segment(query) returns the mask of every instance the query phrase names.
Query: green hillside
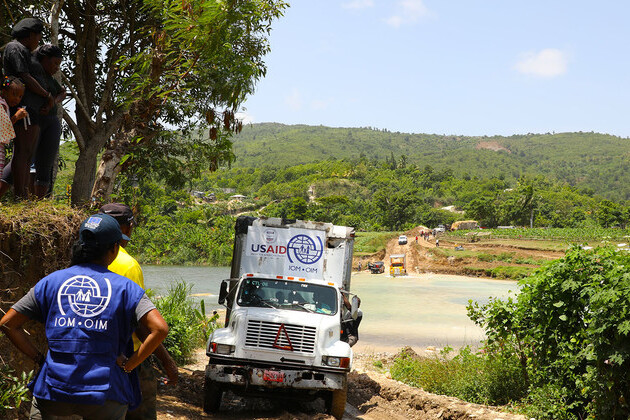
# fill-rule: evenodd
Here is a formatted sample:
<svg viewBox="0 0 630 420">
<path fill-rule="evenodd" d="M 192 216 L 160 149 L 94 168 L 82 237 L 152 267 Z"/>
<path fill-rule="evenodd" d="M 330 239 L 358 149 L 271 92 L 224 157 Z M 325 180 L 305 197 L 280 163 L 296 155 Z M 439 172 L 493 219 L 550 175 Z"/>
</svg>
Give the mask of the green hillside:
<svg viewBox="0 0 630 420">
<path fill-rule="evenodd" d="M 258 167 L 269 165 L 280 167 L 331 159 L 358 158 L 362 156 L 379 161 L 385 161 L 394 157 L 398 163 L 402 159 L 422 167 L 429 165 L 438 170 L 451 169 L 456 176 L 496 177 L 514 181 L 522 174 L 541 174 L 593 192 L 614 200 L 629 200 L 630 194 L 630 139 L 595 133 L 571 133 L 515 135 L 510 137 L 496 136 L 469 137 L 428 134 L 412 134 L 365 128 L 333 128 L 321 126 L 287 125 L 272 123 L 247 125 L 234 141 L 234 151 L 237 158 L 236 167 Z"/>
</svg>

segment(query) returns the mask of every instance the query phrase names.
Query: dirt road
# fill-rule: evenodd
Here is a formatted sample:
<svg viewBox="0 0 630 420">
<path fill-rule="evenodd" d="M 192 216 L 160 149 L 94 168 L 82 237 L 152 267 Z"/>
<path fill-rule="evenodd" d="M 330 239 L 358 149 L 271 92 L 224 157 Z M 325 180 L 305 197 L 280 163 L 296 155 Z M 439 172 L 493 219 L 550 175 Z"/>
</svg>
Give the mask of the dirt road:
<svg viewBox="0 0 630 420">
<path fill-rule="evenodd" d="M 431 236 L 428 241 L 422 238 L 421 232 L 429 229 L 423 226 L 418 226 L 404 233 L 408 238 L 408 243 L 404 245 L 398 245 L 398 237 L 394 237 L 388 241 L 386 248 L 377 254 L 355 258 L 355 268 L 361 261 L 362 267 L 367 267 L 367 262 L 384 261 L 387 273 L 389 269 L 389 259 L 391 254 L 406 254 L 408 274 L 436 273 L 471 276 L 480 274 L 479 270 L 472 271 L 469 267 L 473 266 L 479 269 L 490 269 L 500 266 L 521 266 L 525 264 L 503 261 L 499 259 L 495 260 L 481 260 L 477 258 L 456 256 L 446 257 L 434 252 L 436 247 L 435 238 Z M 465 250 L 489 254 L 508 254 L 513 256 L 513 260 L 538 260 L 542 261 L 557 259 L 564 256 L 564 251 L 541 250 L 526 245 L 518 246 L 512 243 L 501 243 L 501 241 L 485 241 L 472 243 L 450 242 L 441 235 L 439 244 L 440 248 L 452 249 L 461 244 Z M 529 267 L 535 267 L 531 263 L 525 265 Z"/>
<path fill-rule="evenodd" d="M 467 403 L 455 398 L 431 394 L 390 379 L 385 374 L 377 372 L 373 365 L 374 359 L 391 359 L 392 355 L 383 354 L 375 355 L 360 354 L 355 356 L 354 367 L 349 376 L 348 393 L 348 401 L 343 419 L 348 420 L 360 419 L 371 420 L 391 419 L 395 420 L 416 419 L 430 419 L 525 420 L 525 417 L 497 411 L 490 407 Z M 228 393 L 224 396 L 220 412 L 213 415 L 206 415 L 202 409 L 203 386 L 205 357 L 203 350 L 198 353 L 197 363 L 180 369 L 180 383 L 175 387 L 162 387 L 158 399 L 158 419 L 195 419 L 199 418 L 216 419 L 280 420 L 297 419 L 333 420 L 332 416 L 325 414 L 324 401 L 301 402 L 286 400 L 268 400 L 257 398 L 245 398 Z"/>
</svg>

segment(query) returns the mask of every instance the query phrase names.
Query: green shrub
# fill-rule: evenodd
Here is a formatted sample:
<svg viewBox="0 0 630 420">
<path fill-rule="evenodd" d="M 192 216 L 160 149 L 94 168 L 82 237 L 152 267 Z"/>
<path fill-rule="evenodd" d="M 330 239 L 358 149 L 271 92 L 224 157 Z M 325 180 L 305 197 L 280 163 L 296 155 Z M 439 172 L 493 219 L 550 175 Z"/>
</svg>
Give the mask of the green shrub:
<svg viewBox="0 0 630 420">
<path fill-rule="evenodd" d="M 504 252 L 497 255 L 496 256 L 496 260 L 506 262 L 511 262 L 514 256 L 514 253 L 512 252 Z"/>
<path fill-rule="evenodd" d="M 527 382 L 517 357 L 513 355 L 499 354 L 475 353 L 467 346 L 460 349 L 457 355 L 451 356 L 452 349 L 448 347 L 441 352 L 439 356 L 422 358 L 404 351 L 395 360 L 390 370 L 393 378 L 413 386 L 420 387 L 429 392 L 453 396 L 474 403 L 500 405 L 519 400 L 526 395 L 527 387 Z"/>
<path fill-rule="evenodd" d="M 211 332 L 217 327 L 218 313 L 208 319 L 205 314 L 205 307 L 203 299 L 198 305 L 189 296 L 192 286 L 182 280 L 169 287 L 167 295 L 155 300 L 155 304 L 169 326 L 169 332 L 163 344 L 178 365 L 186 364 L 191 361 L 191 357 L 195 349 L 203 345 Z"/>
<path fill-rule="evenodd" d="M 533 268 L 528 267 L 512 266 L 499 266 L 493 268 L 489 270 L 489 277 L 508 279 L 513 279 L 517 280 L 529 276 L 533 272 Z"/>
<path fill-rule="evenodd" d="M 526 400 L 527 405 L 524 405 L 522 411 L 528 416 L 539 419 L 568 420 L 572 420 L 576 418 L 570 411 L 570 403 L 566 395 L 566 390 L 563 390 L 558 384 L 550 383 L 532 389 Z"/>
<path fill-rule="evenodd" d="M 476 256 L 479 261 L 487 262 L 491 262 L 495 260 L 495 256 L 492 254 L 484 253 L 480 253 Z"/>
<path fill-rule="evenodd" d="M 373 254 L 385 249 L 387 244 L 393 237 L 398 236 L 398 232 L 358 232 L 355 237 L 354 249 L 354 253 L 358 255 L 363 254 Z"/>
<path fill-rule="evenodd" d="M 489 277 L 503 279 L 512 279 L 517 280 L 526 277 L 532 273 L 534 269 L 533 267 L 511 266 L 500 266 L 492 268 L 487 268 L 468 266 L 464 268 L 464 274 L 475 276 L 479 275 Z"/>
<path fill-rule="evenodd" d="M 514 256 L 514 253 L 508 252 L 504 252 L 499 254 L 479 253 L 476 256 L 479 261 L 490 262 L 496 261 L 511 262 Z"/>
<path fill-rule="evenodd" d="M 520 282 L 521 288 L 516 300 L 491 299 L 486 305 L 468 304 L 469 317 L 485 329 L 489 349 L 517 354 L 526 367 L 531 386 L 530 401 L 539 419 L 572 418 L 625 419 L 630 418 L 630 377 L 627 373 L 630 369 L 630 255 L 626 252 L 607 247 L 586 251 L 574 246 L 563 259 L 549 263 L 530 277 Z"/>
<path fill-rule="evenodd" d="M 134 231 L 133 239 L 129 244 L 129 251 L 142 263 L 165 264 L 173 265 L 192 264 L 229 265 L 232 254 L 232 249 L 234 230 L 234 218 L 230 216 L 218 216 L 201 223 L 197 223 L 197 218 L 204 215 L 197 212 L 183 212 L 184 218 L 187 222 L 182 222 L 173 217 L 157 216 L 143 224 L 139 225 Z"/>
<path fill-rule="evenodd" d="M 537 265 L 537 266 L 542 265 L 549 260 L 543 259 L 525 258 L 519 257 L 521 258 L 516 258 L 514 259 L 514 263 L 518 264 Z"/>
</svg>

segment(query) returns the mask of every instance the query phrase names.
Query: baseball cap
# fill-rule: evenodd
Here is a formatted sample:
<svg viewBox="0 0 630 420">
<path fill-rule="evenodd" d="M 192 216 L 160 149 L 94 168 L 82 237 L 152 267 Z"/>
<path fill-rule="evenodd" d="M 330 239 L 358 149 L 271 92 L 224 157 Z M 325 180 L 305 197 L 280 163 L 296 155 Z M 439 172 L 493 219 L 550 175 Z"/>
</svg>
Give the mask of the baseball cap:
<svg viewBox="0 0 630 420">
<path fill-rule="evenodd" d="M 11 34 L 13 38 L 17 38 L 28 37 L 30 32 L 38 33 L 42 33 L 44 28 L 43 22 L 36 18 L 26 18 L 19 21 L 12 29 Z"/>
<path fill-rule="evenodd" d="M 124 204 L 120 203 L 109 203 L 102 206 L 99 212 L 109 215 L 116 219 L 120 224 L 131 224 L 134 220 L 134 216 L 132 211 L 130 207 Z"/>
<path fill-rule="evenodd" d="M 112 217 L 106 214 L 96 214 L 89 217 L 82 222 L 79 232 L 80 240 L 84 243 L 99 246 L 107 246 L 118 242 L 122 239 L 129 240 L 128 236 L 122 234 L 119 223 Z"/>
</svg>

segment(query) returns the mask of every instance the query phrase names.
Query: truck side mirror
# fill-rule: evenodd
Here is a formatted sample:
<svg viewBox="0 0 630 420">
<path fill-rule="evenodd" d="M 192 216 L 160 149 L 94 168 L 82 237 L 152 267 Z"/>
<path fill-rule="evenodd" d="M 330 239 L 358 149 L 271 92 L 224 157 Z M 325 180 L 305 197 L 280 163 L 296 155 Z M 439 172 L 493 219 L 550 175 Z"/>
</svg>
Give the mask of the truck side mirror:
<svg viewBox="0 0 630 420">
<path fill-rule="evenodd" d="M 225 301 L 228 294 L 228 282 L 227 280 L 223 280 L 220 287 L 219 295 L 218 300 L 218 304 L 222 305 Z"/>
<path fill-rule="evenodd" d="M 352 297 L 351 306 L 351 317 L 355 320 L 356 320 L 358 316 L 359 300 L 357 296 L 356 295 Z"/>
</svg>

